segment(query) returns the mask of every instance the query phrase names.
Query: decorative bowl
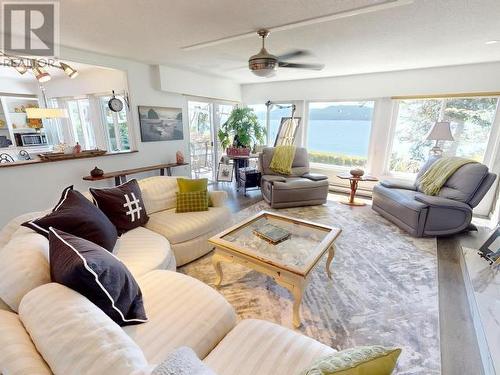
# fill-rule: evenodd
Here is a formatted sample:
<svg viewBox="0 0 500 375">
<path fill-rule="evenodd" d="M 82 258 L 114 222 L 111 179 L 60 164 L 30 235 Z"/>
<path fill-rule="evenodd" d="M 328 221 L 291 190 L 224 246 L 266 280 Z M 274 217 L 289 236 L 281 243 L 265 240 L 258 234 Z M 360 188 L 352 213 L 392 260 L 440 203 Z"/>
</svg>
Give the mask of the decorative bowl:
<svg viewBox="0 0 500 375">
<path fill-rule="evenodd" d="M 364 171 L 362 169 L 356 168 L 351 170 L 350 169 L 350 174 L 354 177 L 360 177 L 364 175 Z"/>
</svg>

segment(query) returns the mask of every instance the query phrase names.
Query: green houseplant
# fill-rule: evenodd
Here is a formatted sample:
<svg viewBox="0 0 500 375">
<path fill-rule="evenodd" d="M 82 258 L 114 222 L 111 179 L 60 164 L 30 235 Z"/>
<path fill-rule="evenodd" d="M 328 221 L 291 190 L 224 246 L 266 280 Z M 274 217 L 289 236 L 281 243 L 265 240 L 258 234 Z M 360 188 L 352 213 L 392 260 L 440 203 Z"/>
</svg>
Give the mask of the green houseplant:
<svg viewBox="0 0 500 375">
<path fill-rule="evenodd" d="M 260 125 L 257 117 L 252 108 L 237 108 L 233 109 L 227 121 L 222 125 L 218 131 L 218 137 L 223 149 L 225 149 L 231 146 L 238 148 L 251 148 L 257 144 L 263 144 L 265 140 L 265 129 Z"/>
</svg>

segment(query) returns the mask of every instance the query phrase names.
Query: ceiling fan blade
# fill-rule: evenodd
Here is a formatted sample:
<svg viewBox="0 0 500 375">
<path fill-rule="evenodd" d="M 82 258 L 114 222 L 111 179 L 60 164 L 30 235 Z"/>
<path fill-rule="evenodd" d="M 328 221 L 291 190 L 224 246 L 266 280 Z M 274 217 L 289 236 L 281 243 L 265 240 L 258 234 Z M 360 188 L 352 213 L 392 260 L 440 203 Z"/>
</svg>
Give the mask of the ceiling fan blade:
<svg viewBox="0 0 500 375">
<path fill-rule="evenodd" d="M 296 50 L 277 56 L 279 60 L 287 60 L 298 57 L 302 57 L 311 55 L 311 53 L 309 51 L 305 50 Z"/>
<path fill-rule="evenodd" d="M 314 70 L 321 70 L 324 68 L 324 64 L 310 64 L 292 63 L 280 61 L 278 65 L 280 66 L 278 67 L 289 68 L 305 69 Z"/>
</svg>

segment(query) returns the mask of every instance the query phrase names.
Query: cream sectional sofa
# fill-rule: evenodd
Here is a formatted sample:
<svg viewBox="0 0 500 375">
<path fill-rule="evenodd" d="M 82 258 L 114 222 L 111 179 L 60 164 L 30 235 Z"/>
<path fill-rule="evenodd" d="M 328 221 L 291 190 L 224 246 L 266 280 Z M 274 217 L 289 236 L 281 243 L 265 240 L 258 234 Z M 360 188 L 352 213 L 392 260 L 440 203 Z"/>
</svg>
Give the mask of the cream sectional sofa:
<svg viewBox="0 0 500 375">
<path fill-rule="evenodd" d="M 50 281 L 47 239 L 20 224 L 44 213 L 30 213 L 14 219 L 0 231 L 0 296 L 6 304 L 0 315 L 0 374 L 117 374 L 148 374 L 174 349 L 181 346 L 190 346 L 206 364 L 219 375 L 274 374 L 293 375 L 309 365 L 315 358 L 334 352 L 332 348 L 278 325 L 258 320 L 245 320 L 238 322 L 233 308 L 219 293 L 196 279 L 174 272 L 177 262 L 182 264 L 211 250 L 204 239 L 229 223 L 229 213 L 223 205 L 224 193 L 212 193 L 213 206 L 202 220 L 194 214 L 186 214 L 186 219 L 179 220 L 173 211 L 175 192 L 174 178 L 156 177 L 140 181 L 147 212 L 151 218 L 147 225 L 127 232 L 118 241 L 113 252 L 133 273 L 142 290 L 148 322 L 139 325 L 120 327 L 85 297 L 70 289 Z"/>
</svg>

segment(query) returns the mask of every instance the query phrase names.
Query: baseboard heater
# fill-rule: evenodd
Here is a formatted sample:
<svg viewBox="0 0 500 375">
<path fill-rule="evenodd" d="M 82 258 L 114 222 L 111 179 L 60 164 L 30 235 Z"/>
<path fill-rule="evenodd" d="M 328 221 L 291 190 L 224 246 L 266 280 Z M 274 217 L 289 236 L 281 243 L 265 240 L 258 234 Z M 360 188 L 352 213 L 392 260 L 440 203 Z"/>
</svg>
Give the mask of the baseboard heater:
<svg viewBox="0 0 500 375">
<path fill-rule="evenodd" d="M 346 185 L 333 183 L 329 183 L 329 190 L 330 192 L 339 193 L 349 194 L 350 192 L 350 187 Z M 356 196 L 370 198 L 372 197 L 372 190 L 358 186 L 358 188 L 356 192 Z"/>
</svg>

